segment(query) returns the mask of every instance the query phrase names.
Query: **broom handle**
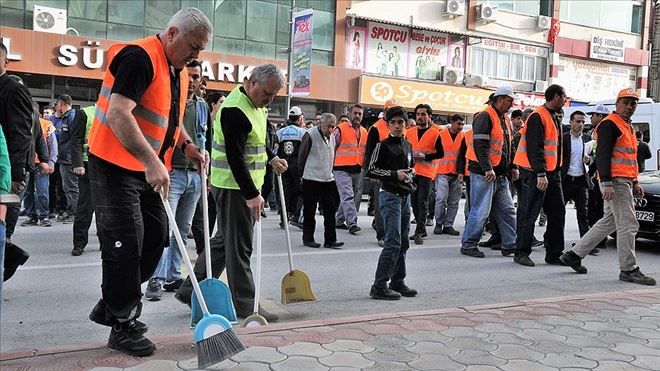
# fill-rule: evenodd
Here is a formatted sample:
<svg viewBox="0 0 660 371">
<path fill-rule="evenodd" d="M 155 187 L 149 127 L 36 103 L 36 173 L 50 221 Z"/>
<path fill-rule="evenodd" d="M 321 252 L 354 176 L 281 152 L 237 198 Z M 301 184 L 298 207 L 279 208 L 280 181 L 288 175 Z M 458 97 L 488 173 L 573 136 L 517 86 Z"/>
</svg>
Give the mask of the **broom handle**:
<svg viewBox="0 0 660 371">
<path fill-rule="evenodd" d="M 277 174 L 278 182 L 278 188 L 281 204 L 281 212 L 282 212 L 285 229 L 286 239 L 287 239 L 288 257 L 290 271 L 294 270 L 293 266 L 292 249 L 289 226 L 288 221 L 288 216 L 286 207 L 286 203 L 282 181 L 282 177 L 281 174 Z"/>
<path fill-rule="evenodd" d="M 257 220 L 255 223 L 256 229 L 256 277 L 254 305 L 254 309 L 253 313 L 258 314 L 259 305 L 260 289 L 261 269 L 262 247 L 262 234 L 261 221 Z"/>
<path fill-rule="evenodd" d="M 203 230 L 205 257 L 207 279 L 212 279 L 212 271 L 211 262 L 209 221 L 207 181 L 207 177 L 206 170 L 202 168 L 201 174 L 202 192 L 202 196 Z"/>
<path fill-rule="evenodd" d="M 196 295 L 198 299 L 202 311 L 205 316 L 210 314 L 198 283 L 194 273 L 194 268 L 191 262 L 182 239 L 180 232 L 177 226 L 174 214 L 170 206 L 168 201 L 164 198 L 163 194 L 159 192 L 160 197 L 168 217 L 169 222 L 175 236 L 177 244 L 189 272 L 189 278 L 190 278 Z"/>
</svg>

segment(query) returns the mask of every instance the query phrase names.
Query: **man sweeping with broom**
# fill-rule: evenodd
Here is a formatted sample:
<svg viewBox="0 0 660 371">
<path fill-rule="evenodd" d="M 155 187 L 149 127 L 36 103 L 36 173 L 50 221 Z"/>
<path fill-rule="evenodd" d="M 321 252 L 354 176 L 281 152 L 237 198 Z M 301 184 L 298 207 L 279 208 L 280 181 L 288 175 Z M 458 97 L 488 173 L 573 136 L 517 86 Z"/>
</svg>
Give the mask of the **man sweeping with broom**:
<svg viewBox="0 0 660 371">
<path fill-rule="evenodd" d="M 134 356 L 147 356 L 155 352 L 155 345 L 144 336 L 148 326 L 137 320 L 141 312 L 141 284 L 151 277 L 168 242 L 168 222 L 160 196 L 167 197 L 173 149 L 175 145 L 200 168 L 206 166 L 208 154 L 193 144 L 188 134 L 182 126 L 182 119 L 187 98 L 184 90 L 188 82 L 186 64 L 197 57 L 213 34 L 213 28 L 209 20 L 198 8 L 184 8 L 174 15 L 163 32 L 131 43 L 112 45 L 108 51 L 108 67 L 105 73 L 94 119 L 89 136 L 89 160 L 90 182 L 96 207 L 96 222 L 102 253 L 102 297 L 89 316 L 93 322 L 112 327 L 107 346 Z"/>
</svg>

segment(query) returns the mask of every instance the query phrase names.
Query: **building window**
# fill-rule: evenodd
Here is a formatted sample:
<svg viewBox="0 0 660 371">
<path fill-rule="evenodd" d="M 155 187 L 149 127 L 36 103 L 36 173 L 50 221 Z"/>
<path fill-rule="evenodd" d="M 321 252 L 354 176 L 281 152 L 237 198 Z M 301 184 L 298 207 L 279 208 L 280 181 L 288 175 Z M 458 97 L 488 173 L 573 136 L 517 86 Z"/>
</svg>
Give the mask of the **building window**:
<svg viewBox="0 0 660 371">
<path fill-rule="evenodd" d="M 144 28 L 142 27 L 133 26 L 121 24 L 108 23 L 107 30 L 108 38 L 113 40 L 124 41 L 131 41 L 144 38 Z"/>
<path fill-rule="evenodd" d="M 4 7 L 18 9 L 23 10 L 24 8 L 24 0 L 0 0 L 0 7 Z"/>
<path fill-rule="evenodd" d="M 144 14 L 144 0 L 133 0 L 129 1 L 115 0 L 108 0 L 108 22 L 114 22 L 128 25 L 132 25 L 144 27 L 144 23 L 145 19 Z M 108 36 L 110 38 L 110 32 Z"/>
<path fill-rule="evenodd" d="M 504 51 L 499 51 L 482 48 L 471 48 L 471 56 L 470 71 L 471 73 L 484 75 L 488 77 L 510 80 L 523 81 L 532 82 L 536 80 L 546 80 L 546 68 L 547 62 L 546 58 L 532 56 Z"/>
<path fill-rule="evenodd" d="M 274 43 L 276 38 L 277 10 L 277 4 L 260 1 L 252 0 L 247 3 L 247 17 L 250 21 L 249 27 L 247 27 L 246 34 L 246 39 L 264 42 Z"/>
<path fill-rule="evenodd" d="M 538 1 L 502 0 L 479 0 L 477 4 L 488 4 L 493 6 L 497 6 L 498 9 L 506 10 L 524 14 L 533 15 L 535 16 L 540 14 L 540 4 Z"/>
<path fill-rule="evenodd" d="M 83 20 L 95 20 L 106 21 L 107 17 L 107 0 L 70 0 L 68 6 L 68 17 L 80 18 Z M 76 27 L 70 25 L 68 27 Z M 105 31 L 105 26 L 102 27 Z"/>
<path fill-rule="evenodd" d="M 276 52 L 276 44 L 247 41 L 245 48 L 245 55 L 249 56 L 274 59 Z"/>
<path fill-rule="evenodd" d="M 107 22 L 101 22 L 69 17 L 68 20 L 68 27 L 73 28 L 78 32 L 80 36 L 87 36 L 95 38 L 105 39 L 107 37 L 106 26 Z"/>
<path fill-rule="evenodd" d="M 214 33 L 217 36 L 221 36 L 244 39 L 245 37 L 246 11 L 246 0 L 233 0 L 231 1 L 223 1 L 215 8 Z"/>
<path fill-rule="evenodd" d="M 334 49 L 334 29 L 335 21 L 333 13 L 322 11 L 314 11 L 313 18 L 313 48 L 330 51 Z"/>
<path fill-rule="evenodd" d="M 18 28 L 23 28 L 23 18 L 24 14 L 23 10 L 12 9 L 8 8 L 0 8 L 0 23 L 2 26 Z"/>
<path fill-rule="evenodd" d="M 146 0 L 146 12 L 145 23 L 146 27 L 157 28 L 163 30 L 172 16 L 181 9 L 180 0 Z"/>
<path fill-rule="evenodd" d="M 610 30 L 624 32 L 630 32 L 641 33 L 641 27 L 642 9 L 640 1 L 622 0 L 573 0 L 562 2 L 560 8 L 560 19 L 568 22 Z"/>
<path fill-rule="evenodd" d="M 245 41 L 243 40 L 234 39 L 218 37 L 215 36 L 212 50 L 215 52 L 225 53 L 227 54 L 244 55 L 245 53 Z"/>
<path fill-rule="evenodd" d="M 55 8 L 60 9 L 67 9 L 67 0 L 26 0 L 26 10 L 32 11 L 35 5 Z"/>
</svg>

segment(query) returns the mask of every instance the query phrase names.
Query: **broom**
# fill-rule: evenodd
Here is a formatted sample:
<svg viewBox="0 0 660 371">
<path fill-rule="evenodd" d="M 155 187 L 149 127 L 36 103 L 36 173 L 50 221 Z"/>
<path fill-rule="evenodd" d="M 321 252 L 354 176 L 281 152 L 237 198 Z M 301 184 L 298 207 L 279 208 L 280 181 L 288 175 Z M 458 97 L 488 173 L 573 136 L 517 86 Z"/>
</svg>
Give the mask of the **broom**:
<svg viewBox="0 0 660 371">
<path fill-rule="evenodd" d="M 220 362 L 246 349 L 233 330 L 229 321 L 224 317 L 220 315 L 210 314 L 198 283 L 194 273 L 194 269 L 187 252 L 175 220 L 173 212 L 168 202 L 160 192 L 161 199 L 169 220 L 179 248 L 186 265 L 189 272 L 189 276 L 203 313 L 203 317 L 197 324 L 194 333 L 198 357 L 198 368 L 204 368 Z"/>
</svg>

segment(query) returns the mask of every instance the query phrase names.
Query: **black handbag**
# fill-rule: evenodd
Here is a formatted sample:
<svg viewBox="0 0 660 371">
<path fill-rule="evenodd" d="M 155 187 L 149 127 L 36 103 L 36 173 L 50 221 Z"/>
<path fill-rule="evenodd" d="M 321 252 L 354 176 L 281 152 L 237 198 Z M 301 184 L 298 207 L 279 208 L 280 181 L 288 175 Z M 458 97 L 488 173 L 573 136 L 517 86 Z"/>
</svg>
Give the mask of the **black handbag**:
<svg viewBox="0 0 660 371">
<path fill-rule="evenodd" d="M 6 281 L 13 276 L 19 266 L 24 264 L 29 258 L 30 254 L 13 243 L 7 242 L 5 247 L 4 262 L 4 270 L 3 281 Z"/>
</svg>

